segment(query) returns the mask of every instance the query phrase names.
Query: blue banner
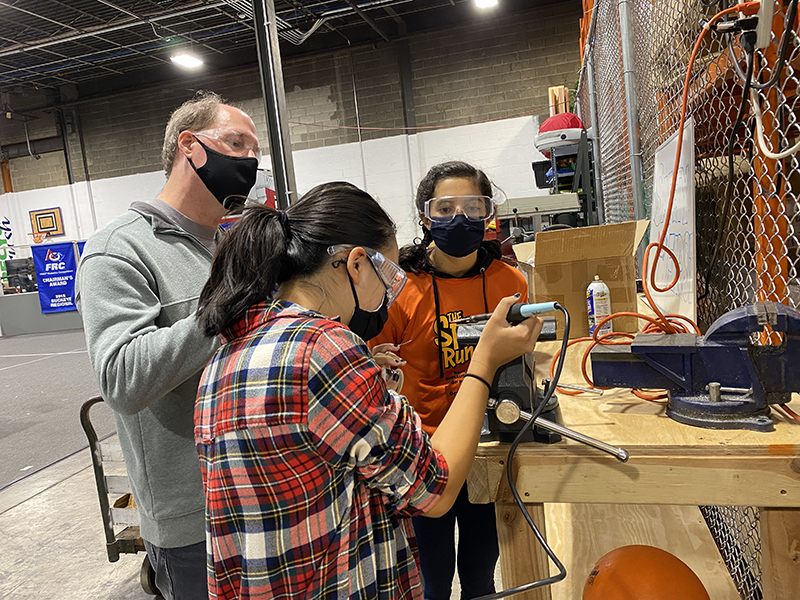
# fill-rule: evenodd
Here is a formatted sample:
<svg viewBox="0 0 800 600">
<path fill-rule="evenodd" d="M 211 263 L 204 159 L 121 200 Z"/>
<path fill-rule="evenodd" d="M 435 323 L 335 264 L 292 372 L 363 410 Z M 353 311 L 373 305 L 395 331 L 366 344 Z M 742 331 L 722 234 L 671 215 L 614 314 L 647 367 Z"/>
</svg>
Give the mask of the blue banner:
<svg viewBox="0 0 800 600">
<path fill-rule="evenodd" d="M 76 310 L 74 299 L 74 292 L 76 268 L 76 260 L 73 242 L 33 246 L 31 249 L 33 257 L 42 314 L 71 311 Z"/>
</svg>

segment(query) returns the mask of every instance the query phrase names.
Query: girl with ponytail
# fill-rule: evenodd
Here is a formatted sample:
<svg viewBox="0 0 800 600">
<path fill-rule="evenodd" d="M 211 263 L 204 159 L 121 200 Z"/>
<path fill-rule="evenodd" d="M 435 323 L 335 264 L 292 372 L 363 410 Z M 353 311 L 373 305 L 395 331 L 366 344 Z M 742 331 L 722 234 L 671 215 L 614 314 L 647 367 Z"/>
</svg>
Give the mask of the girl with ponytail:
<svg viewBox="0 0 800 600">
<path fill-rule="evenodd" d="M 398 255 L 394 223 L 373 198 L 349 183 L 330 183 L 314 188 L 284 212 L 262 207 L 249 208 L 220 243 L 212 265 L 211 276 L 201 294 L 197 318 L 208 335 L 220 335 L 222 344 L 203 374 L 195 410 L 195 434 L 205 486 L 209 597 L 217 599 L 254 598 L 423 598 L 410 523 L 411 515 L 442 515 L 449 509 L 467 478 L 479 437 L 488 390 L 480 380 L 491 380 L 498 366 L 533 348 L 542 324 L 533 318 L 514 328 L 500 318 L 491 320 L 476 351 L 472 382 L 465 382 L 454 403 L 459 409 L 429 438 L 406 399 L 387 388 L 381 370 L 364 342 L 381 332 L 389 306 L 396 301 L 407 280 L 397 263 Z M 516 299 L 511 296 L 502 301 L 506 311 Z"/>
<path fill-rule="evenodd" d="M 515 293 L 527 299 L 527 282 L 519 271 L 501 261 L 500 245 L 496 240 L 484 241 L 485 231 L 495 215 L 498 193 L 484 172 L 464 162 L 452 161 L 433 166 L 418 186 L 415 203 L 422 228 L 422 237 L 400 251 L 400 265 L 408 274 L 408 283 L 403 296 L 391 307 L 387 324 L 380 335 L 371 341 L 408 362 L 403 366 L 405 387 L 410 402 L 421 418 L 424 430 L 434 436 L 457 409 L 453 400 L 472 380 L 470 374 L 481 358 L 468 347 L 459 347 L 454 319 L 496 311 L 504 314 L 501 299 Z M 499 552 L 493 504 L 476 505 L 470 504 L 465 485 L 452 508 L 442 518 L 414 517 L 413 522 L 419 548 L 426 600 L 449 600 L 453 578 L 457 565 L 463 600 L 494 593 L 494 572 Z M 459 534 L 457 553 L 454 539 L 456 522 Z"/>
</svg>

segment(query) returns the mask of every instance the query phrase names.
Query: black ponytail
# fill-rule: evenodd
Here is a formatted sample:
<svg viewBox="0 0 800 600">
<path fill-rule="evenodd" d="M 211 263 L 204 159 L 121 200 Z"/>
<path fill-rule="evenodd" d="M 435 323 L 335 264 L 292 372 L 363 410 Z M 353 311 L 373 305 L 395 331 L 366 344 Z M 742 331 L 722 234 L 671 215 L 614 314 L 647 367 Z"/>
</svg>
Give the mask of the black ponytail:
<svg viewBox="0 0 800 600">
<path fill-rule="evenodd" d="M 230 327 L 249 307 L 272 297 L 281 284 L 292 279 L 312 275 L 328 261 L 327 247 L 339 244 L 366 246 L 380 251 L 390 245 L 396 234 L 396 228 L 390 217 L 370 195 L 349 183 L 335 182 L 314 187 L 284 213 L 260 205 L 245 209 L 242 217 L 223 237 L 217 248 L 209 278 L 201 293 L 197 315 L 201 329 L 209 336 L 218 335 Z"/>
<path fill-rule="evenodd" d="M 434 196 L 436 185 L 441 181 L 448 178 L 471 179 L 476 183 L 483 195 L 490 197 L 494 195 L 492 183 L 484 172 L 463 161 L 452 161 L 434 165 L 420 182 L 418 186 L 415 201 L 415 206 L 421 219 L 424 215 L 425 203 Z M 422 238 L 416 238 L 413 244 L 407 245 L 400 249 L 399 265 L 406 271 L 416 273 L 429 270 L 431 266 L 427 258 L 427 251 L 433 240 L 429 230 L 425 228 L 420 219 L 420 224 L 422 231 Z M 480 245 L 495 258 L 499 260 L 502 256 L 500 243 L 495 240 L 486 240 Z"/>
</svg>

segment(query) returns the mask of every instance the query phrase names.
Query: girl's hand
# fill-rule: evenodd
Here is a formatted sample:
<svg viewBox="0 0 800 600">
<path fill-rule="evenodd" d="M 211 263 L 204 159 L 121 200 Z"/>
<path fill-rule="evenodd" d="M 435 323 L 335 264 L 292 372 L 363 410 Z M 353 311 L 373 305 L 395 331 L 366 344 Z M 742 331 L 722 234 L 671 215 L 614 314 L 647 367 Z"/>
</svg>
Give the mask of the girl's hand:
<svg viewBox="0 0 800 600">
<path fill-rule="evenodd" d="M 531 317 L 515 325 L 508 323 L 506 317 L 511 306 L 519 301 L 519 294 L 501 299 L 482 332 L 471 361 L 469 371 L 490 381 L 498 368 L 524 354 L 533 352 L 539 335 L 542 329 L 543 321 L 537 317 Z"/>
<path fill-rule="evenodd" d="M 373 349 L 372 353 L 375 361 L 382 369 L 387 388 L 395 391 L 400 392 L 403 382 L 403 373 L 400 367 L 406 364 L 406 361 L 400 358 L 395 352 L 399 350 L 399 345 L 388 343 L 376 345 Z"/>
<path fill-rule="evenodd" d="M 389 370 L 383 369 L 384 378 L 386 382 L 387 389 L 395 391 L 399 393 L 401 391 L 404 379 L 404 375 L 401 369 L 398 368 Z"/>
<path fill-rule="evenodd" d="M 373 356 L 378 365 L 386 369 L 394 369 L 402 366 L 407 363 L 394 352 L 399 351 L 399 346 L 389 343 L 384 344 L 380 344 L 375 346 L 372 351 Z"/>
</svg>

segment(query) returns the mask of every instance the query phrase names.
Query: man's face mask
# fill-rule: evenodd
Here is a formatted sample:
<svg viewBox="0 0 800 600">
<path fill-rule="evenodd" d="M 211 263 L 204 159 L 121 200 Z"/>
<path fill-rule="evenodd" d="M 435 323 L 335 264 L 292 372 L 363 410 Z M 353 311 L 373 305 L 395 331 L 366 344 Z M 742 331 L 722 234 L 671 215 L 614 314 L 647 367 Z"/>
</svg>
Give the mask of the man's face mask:
<svg viewBox="0 0 800 600">
<path fill-rule="evenodd" d="M 251 157 L 239 157 L 223 154 L 210 148 L 195 136 L 195 138 L 206 151 L 207 158 L 205 164 L 198 169 L 190 159 L 188 159 L 190 164 L 207 188 L 223 207 L 229 210 L 242 203 L 256 182 L 257 172 L 259 162 L 257 158 Z"/>
</svg>

